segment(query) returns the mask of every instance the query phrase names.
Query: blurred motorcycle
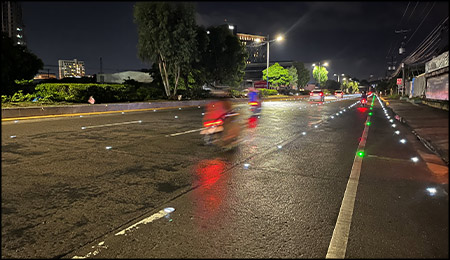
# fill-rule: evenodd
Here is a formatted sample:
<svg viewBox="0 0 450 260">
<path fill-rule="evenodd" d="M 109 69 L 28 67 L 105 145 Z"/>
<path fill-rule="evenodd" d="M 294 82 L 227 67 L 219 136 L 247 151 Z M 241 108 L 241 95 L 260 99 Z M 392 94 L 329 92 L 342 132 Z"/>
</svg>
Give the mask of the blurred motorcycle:
<svg viewBox="0 0 450 260">
<path fill-rule="evenodd" d="M 240 114 L 231 109 L 230 110 L 231 106 L 226 103 L 216 102 L 208 105 L 203 121 L 203 125 L 205 128 L 199 133 L 203 135 L 204 144 L 207 145 L 215 144 L 221 147 L 226 147 L 233 144 L 237 142 L 240 134 L 240 126 L 238 120 Z"/>
<path fill-rule="evenodd" d="M 360 102 L 362 107 L 365 107 L 367 103 L 367 98 L 361 98 Z"/>
</svg>

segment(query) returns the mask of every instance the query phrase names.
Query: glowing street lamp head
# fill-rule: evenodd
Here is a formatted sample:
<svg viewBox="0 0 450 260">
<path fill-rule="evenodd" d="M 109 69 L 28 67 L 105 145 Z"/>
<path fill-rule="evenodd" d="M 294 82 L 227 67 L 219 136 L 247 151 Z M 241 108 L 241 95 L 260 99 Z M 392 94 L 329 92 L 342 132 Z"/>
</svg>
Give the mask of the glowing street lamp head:
<svg viewBox="0 0 450 260">
<path fill-rule="evenodd" d="M 329 65 L 326 61 L 323 65 L 324 66 L 328 66 Z"/>
<path fill-rule="evenodd" d="M 257 43 L 261 42 L 261 39 L 257 38 L 256 37 L 255 42 L 259 42 Z"/>
<path fill-rule="evenodd" d="M 281 41 L 284 40 L 283 35 L 282 37 L 281 35 L 276 38 L 277 41 Z"/>
<path fill-rule="evenodd" d="M 316 66 L 314 62 L 312 65 L 312 67 L 315 67 Z"/>
</svg>

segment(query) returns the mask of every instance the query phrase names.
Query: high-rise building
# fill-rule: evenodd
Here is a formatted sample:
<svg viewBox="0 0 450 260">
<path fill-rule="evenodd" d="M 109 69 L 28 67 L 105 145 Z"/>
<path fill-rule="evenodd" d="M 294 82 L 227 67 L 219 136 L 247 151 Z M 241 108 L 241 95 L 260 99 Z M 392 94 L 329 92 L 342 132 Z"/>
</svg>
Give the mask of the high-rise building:
<svg viewBox="0 0 450 260">
<path fill-rule="evenodd" d="M 59 70 L 59 78 L 61 79 L 67 77 L 73 77 L 80 78 L 84 76 L 85 74 L 84 61 L 79 61 L 76 59 L 72 60 L 58 60 Z"/>
<path fill-rule="evenodd" d="M 22 18 L 22 9 L 20 3 L 16 1 L 2 1 L 1 4 L 2 26 L 2 32 L 5 32 L 12 39 L 15 44 L 22 45 L 26 45 L 24 33 L 24 24 Z"/>
<path fill-rule="evenodd" d="M 264 36 L 248 34 L 240 33 L 236 33 L 242 44 L 246 46 L 246 49 L 249 55 L 249 56 L 247 60 L 247 64 L 254 63 L 260 63 L 266 61 L 266 56 L 267 48 L 266 44 L 261 44 L 266 41 L 266 37 Z"/>
<path fill-rule="evenodd" d="M 255 35 L 253 34 L 241 33 L 237 32 L 237 25 L 227 24 L 222 26 L 227 26 L 231 30 L 233 34 L 237 36 L 243 45 L 245 46 L 249 56 L 246 62 L 247 64 L 254 63 L 260 63 L 266 61 L 267 46 L 263 43 L 267 40 L 266 36 Z"/>
</svg>

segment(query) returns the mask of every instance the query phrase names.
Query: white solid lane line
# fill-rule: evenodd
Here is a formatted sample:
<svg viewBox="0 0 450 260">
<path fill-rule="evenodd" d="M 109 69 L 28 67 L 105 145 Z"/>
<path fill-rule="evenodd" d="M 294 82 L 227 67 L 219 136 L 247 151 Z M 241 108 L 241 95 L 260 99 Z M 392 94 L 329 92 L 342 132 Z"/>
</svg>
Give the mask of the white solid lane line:
<svg viewBox="0 0 450 260">
<path fill-rule="evenodd" d="M 142 123 L 142 120 L 138 120 L 140 121 L 134 121 L 118 123 L 108 124 L 101 125 L 89 126 L 82 127 L 82 129 L 95 128 L 100 127 L 113 126 L 120 125 L 131 124 L 138 123 Z"/>
<path fill-rule="evenodd" d="M 369 122 L 370 116 L 368 116 L 360 143 L 359 144 L 357 153 L 355 156 L 354 161 L 350 175 L 344 195 L 339 213 L 327 253 L 326 258 L 337 258 L 341 259 L 345 258 L 346 251 L 350 228 L 354 207 L 355 200 L 358 186 L 361 168 L 363 157 L 358 156 L 358 151 L 364 150 L 365 145 L 368 133 L 369 126 L 366 124 Z"/>
<path fill-rule="evenodd" d="M 124 235 L 128 231 L 132 231 L 134 227 L 135 228 L 138 229 L 138 225 L 151 223 L 155 220 L 159 219 L 171 213 L 163 209 L 156 213 L 120 231 L 115 234 L 115 236 Z M 101 241 L 97 246 L 93 246 L 92 248 L 96 248 L 95 250 L 83 256 L 73 256 L 72 259 L 83 259 L 88 258 L 92 256 L 94 256 L 100 253 L 101 249 L 107 249 L 108 247 L 105 243 L 105 241 Z"/>
<path fill-rule="evenodd" d="M 203 128 L 197 129 L 185 131 L 186 132 L 181 132 L 172 134 L 166 135 L 166 137 L 171 136 L 175 136 L 189 133 L 204 130 L 202 129 L 206 129 L 205 127 Z"/>
</svg>

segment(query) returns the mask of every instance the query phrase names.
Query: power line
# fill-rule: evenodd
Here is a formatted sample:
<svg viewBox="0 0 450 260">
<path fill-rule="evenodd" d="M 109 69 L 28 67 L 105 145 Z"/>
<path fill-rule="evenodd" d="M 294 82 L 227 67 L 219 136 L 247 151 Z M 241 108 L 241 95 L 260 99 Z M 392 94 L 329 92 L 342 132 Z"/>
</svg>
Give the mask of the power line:
<svg viewBox="0 0 450 260">
<path fill-rule="evenodd" d="M 399 23 L 395 28 L 396 31 L 398 27 L 401 23 L 407 11 L 410 4 L 410 2 L 408 2 L 408 4 L 405 10 Z"/>
<path fill-rule="evenodd" d="M 417 31 L 420 27 L 421 25 L 428 16 L 431 11 L 433 8 L 435 4 L 435 3 L 434 1 L 433 5 L 428 12 L 422 21 L 418 26 L 414 32 L 411 36 L 406 43 L 407 44 L 413 37 Z"/>
<path fill-rule="evenodd" d="M 407 20 L 405 25 L 408 24 L 408 23 L 414 12 L 419 3 L 420 2 L 417 2 L 409 17 L 408 16 L 408 20 Z"/>
</svg>

